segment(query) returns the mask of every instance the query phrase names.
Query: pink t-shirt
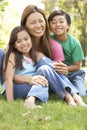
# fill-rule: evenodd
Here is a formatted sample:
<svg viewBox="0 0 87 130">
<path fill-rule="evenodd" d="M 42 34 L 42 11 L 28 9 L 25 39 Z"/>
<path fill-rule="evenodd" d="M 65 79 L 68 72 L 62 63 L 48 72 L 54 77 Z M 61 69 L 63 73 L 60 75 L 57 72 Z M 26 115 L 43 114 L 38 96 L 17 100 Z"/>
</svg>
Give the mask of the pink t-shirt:
<svg viewBox="0 0 87 130">
<path fill-rule="evenodd" d="M 50 41 L 51 39 L 51 44 L 53 56 L 53 60 L 59 62 L 59 61 L 63 61 L 64 59 L 64 55 L 63 50 L 61 44 L 58 43 L 58 42 L 51 38 Z"/>
</svg>

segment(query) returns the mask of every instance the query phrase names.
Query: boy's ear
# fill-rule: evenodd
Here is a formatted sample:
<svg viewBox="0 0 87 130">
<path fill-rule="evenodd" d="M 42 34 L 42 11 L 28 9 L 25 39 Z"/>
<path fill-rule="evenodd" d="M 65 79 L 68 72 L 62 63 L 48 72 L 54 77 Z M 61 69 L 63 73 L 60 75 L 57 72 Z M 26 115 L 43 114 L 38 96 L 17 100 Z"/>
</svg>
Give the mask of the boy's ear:
<svg viewBox="0 0 87 130">
<path fill-rule="evenodd" d="M 71 24 L 68 24 L 68 25 L 70 29 Z"/>
<path fill-rule="evenodd" d="M 71 24 L 68 24 L 68 31 L 70 28 Z"/>
</svg>

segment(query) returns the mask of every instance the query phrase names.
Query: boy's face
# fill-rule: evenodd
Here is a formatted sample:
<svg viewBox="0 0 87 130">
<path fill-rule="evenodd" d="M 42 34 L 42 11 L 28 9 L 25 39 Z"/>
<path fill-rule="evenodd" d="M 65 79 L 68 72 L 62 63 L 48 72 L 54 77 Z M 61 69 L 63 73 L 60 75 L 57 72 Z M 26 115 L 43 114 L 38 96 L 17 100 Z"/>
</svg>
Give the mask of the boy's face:
<svg viewBox="0 0 87 130">
<path fill-rule="evenodd" d="M 71 26 L 67 24 L 67 20 L 66 20 L 65 16 L 61 15 L 57 15 L 53 17 L 52 21 L 50 21 L 49 26 L 50 26 L 50 30 L 55 34 L 53 35 L 59 36 L 60 35 L 64 35 L 65 34 L 66 36 L 67 31 L 70 27 Z"/>
</svg>

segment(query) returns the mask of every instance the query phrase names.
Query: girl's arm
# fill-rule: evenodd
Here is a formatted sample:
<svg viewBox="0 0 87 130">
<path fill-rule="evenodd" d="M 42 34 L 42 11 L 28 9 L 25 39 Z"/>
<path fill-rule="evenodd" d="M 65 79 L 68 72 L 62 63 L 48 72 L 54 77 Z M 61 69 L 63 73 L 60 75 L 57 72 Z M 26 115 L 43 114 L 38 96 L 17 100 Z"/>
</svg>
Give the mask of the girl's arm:
<svg viewBox="0 0 87 130">
<path fill-rule="evenodd" d="M 27 83 L 31 85 L 35 85 L 40 84 L 44 86 L 48 86 L 48 82 L 46 78 L 45 77 L 40 75 L 32 76 L 27 76 L 19 75 L 15 75 L 14 78 L 15 82 L 18 83 Z"/>
<path fill-rule="evenodd" d="M 35 83 L 36 84 L 34 81 L 36 81 L 36 80 L 38 76 L 28 76 L 15 74 L 14 77 L 14 82 L 17 83 L 28 83 L 32 85 Z M 37 57 L 37 61 L 39 61 L 40 58 L 44 57 L 44 54 L 40 52 L 36 52 Z"/>
<path fill-rule="evenodd" d="M 15 74 L 17 75 L 14 75 L 14 82 L 17 83 L 27 83 L 31 85 L 35 85 L 33 84 L 37 85 L 35 84 L 40 84 L 44 86 L 48 86 L 48 82 L 46 78 L 45 77 L 40 75 L 32 76 L 19 75 Z M 44 56 L 42 53 L 38 52 L 36 53 L 37 55 L 37 61 Z"/>
<path fill-rule="evenodd" d="M 15 67 L 15 62 L 14 57 L 15 57 L 14 53 L 11 53 L 8 61 L 7 68 L 5 72 L 5 78 L 4 76 L 6 88 L 6 96 L 8 101 L 14 101 L 13 90 L 13 78 L 15 73 L 15 69 L 14 65 Z"/>
<path fill-rule="evenodd" d="M 14 76 L 14 82 L 17 83 L 27 83 L 31 84 L 31 82 L 32 76 L 28 76 L 16 74 Z"/>
</svg>

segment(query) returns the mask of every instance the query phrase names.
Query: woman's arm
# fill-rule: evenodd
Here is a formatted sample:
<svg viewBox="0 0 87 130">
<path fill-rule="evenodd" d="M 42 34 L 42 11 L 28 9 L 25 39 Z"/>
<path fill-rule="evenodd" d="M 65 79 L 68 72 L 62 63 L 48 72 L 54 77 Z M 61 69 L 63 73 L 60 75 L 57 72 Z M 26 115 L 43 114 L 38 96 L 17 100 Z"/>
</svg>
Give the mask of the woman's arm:
<svg viewBox="0 0 87 130">
<path fill-rule="evenodd" d="M 27 83 L 31 84 L 31 85 L 40 83 L 42 85 L 48 85 L 48 83 L 44 76 L 39 75 L 35 76 L 28 76 L 15 74 L 14 77 L 14 82 L 17 83 Z M 37 61 L 44 56 L 44 54 L 40 52 L 36 52 L 37 57 Z"/>
<path fill-rule="evenodd" d="M 27 83 L 31 84 L 32 76 L 29 76 L 16 74 L 14 76 L 14 83 Z"/>
<path fill-rule="evenodd" d="M 32 76 L 28 76 L 18 75 L 14 75 L 14 79 L 15 83 L 27 83 L 31 85 L 35 85 L 40 84 L 44 86 L 48 86 L 48 82 L 46 78 L 45 77 L 40 75 Z"/>
</svg>

